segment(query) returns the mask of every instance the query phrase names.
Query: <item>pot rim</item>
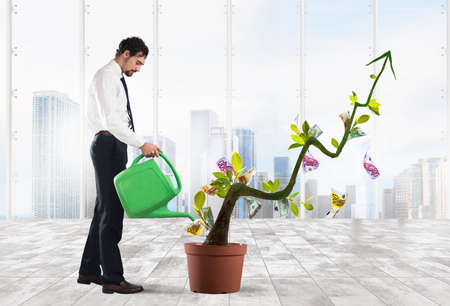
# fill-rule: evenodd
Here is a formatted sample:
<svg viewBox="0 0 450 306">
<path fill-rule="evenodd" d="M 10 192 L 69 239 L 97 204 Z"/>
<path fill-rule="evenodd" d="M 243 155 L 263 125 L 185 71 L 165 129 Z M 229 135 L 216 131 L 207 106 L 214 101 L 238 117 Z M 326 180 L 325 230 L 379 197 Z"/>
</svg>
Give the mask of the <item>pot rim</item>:
<svg viewBox="0 0 450 306">
<path fill-rule="evenodd" d="M 247 244 L 235 243 L 230 243 L 227 245 L 203 245 L 203 243 L 195 242 L 185 242 L 184 245 L 185 253 L 188 255 L 192 255 L 215 256 L 241 256 L 246 254 L 247 248 Z"/>
</svg>

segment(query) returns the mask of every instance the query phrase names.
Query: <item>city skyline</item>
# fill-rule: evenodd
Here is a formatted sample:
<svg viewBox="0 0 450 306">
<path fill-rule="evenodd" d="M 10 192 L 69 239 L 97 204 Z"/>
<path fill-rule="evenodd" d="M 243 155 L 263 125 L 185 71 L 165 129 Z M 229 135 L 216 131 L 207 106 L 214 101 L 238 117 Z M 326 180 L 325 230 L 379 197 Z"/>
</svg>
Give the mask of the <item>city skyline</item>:
<svg viewBox="0 0 450 306">
<path fill-rule="evenodd" d="M 72 204 L 55 205 L 54 201 L 48 200 L 38 204 L 38 199 L 43 199 L 45 194 L 43 190 L 47 185 L 42 183 L 49 168 L 42 168 L 41 163 L 46 156 L 60 156 L 54 161 L 61 160 L 66 153 L 50 153 L 53 151 L 43 151 L 45 138 L 63 141 L 63 135 L 71 135 L 76 138 L 76 119 L 79 114 L 79 106 L 66 95 L 56 91 L 36 91 L 33 96 L 33 149 L 41 155 L 33 154 L 33 200 L 31 217 L 79 217 L 79 191 L 75 189 L 71 197 Z M 392 187 L 381 189 L 382 207 L 379 213 L 381 217 L 416 218 L 437 218 L 448 217 L 449 209 L 446 204 L 447 196 L 445 192 L 445 168 L 446 158 L 428 157 L 410 165 L 394 177 Z M 202 110 L 192 110 L 192 119 L 191 134 L 199 133 L 194 138 L 203 135 L 203 142 L 190 144 L 192 148 L 208 148 L 205 153 L 191 152 L 192 156 L 201 156 L 201 161 L 192 160 L 191 165 L 200 164 L 202 174 L 191 177 L 191 185 L 197 181 L 200 185 L 206 184 L 208 177 L 212 179 L 211 174 L 216 168 L 216 160 L 225 155 L 225 129 L 220 124 L 214 111 L 207 109 Z M 262 178 L 275 180 L 280 177 L 280 190 L 287 185 L 292 171 L 292 162 L 289 156 L 273 156 L 273 171 L 261 171 L 257 170 L 250 186 L 262 188 Z M 255 134 L 251 129 L 233 128 L 233 149 L 239 152 L 243 158 L 244 166 L 248 169 L 256 167 Z M 336 218 L 373 218 L 373 203 L 364 203 L 364 199 L 355 203 L 357 184 L 346 184 L 346 191 L 353 186 L 348 202 Z M 319 208 L 326 200 L 316 179 L 307 178 L 309 173 L 305 173 L 305 198 L 315 194 L 312 203 L 318 210 L 306 213 L 305 217 L 323 217 L 318 214 Z M 93 180 L 93 169 L 89 170 L 87 180 L 87 199 L 86 216 L 91 217 L 95 199 L 95 180 Z M 163 135 L 159 135 L 159 145 L 176 167 L 176 142 Z M 191 194 L 182 193 L 169 204 L 172 210 L 185 209 L 193 213 L 187 205 L 192 205 L 193 192 L 191 187 Z M 235 218 L 247 218 L 248 212 L 245 203 L 242 199 L 236 203 Z M 208 204 L 216 215 L 220 209 L 222 199 L 208 197 Z M 140 154 L 139 149 L 128 147 L 129 157 L 127 167 Z M 256 215 L 256 219 L 262 216 L 277 216 L 277 212 L 268 213 L 267 208 Z M 79 184 L 77 172 L 72 169 L 73 178 L 67 177 L 75 185 Z M 172 177 L 168 166 L 158 160 L 160 167 Z M 70 195 L 66 190 L 54 190 L 61 194 Z M 144 136 L 148 142 L 153 142 L 153 136 Z M 298 177 L 294 191 L 300 186 Z M 47 176 L 47 183 L 55 180 Z M 67 203 L 64 197 L 59 197 L 63 203 Z M 72 158 L 65 162 L 77 161 Z M 272 208 L 273 204 L 269 201 L 268 205 Z M 315 181 L 315 186 L 310 185 Z M 289 217 L 293 217 L 291 211 Z"/>
</svg>

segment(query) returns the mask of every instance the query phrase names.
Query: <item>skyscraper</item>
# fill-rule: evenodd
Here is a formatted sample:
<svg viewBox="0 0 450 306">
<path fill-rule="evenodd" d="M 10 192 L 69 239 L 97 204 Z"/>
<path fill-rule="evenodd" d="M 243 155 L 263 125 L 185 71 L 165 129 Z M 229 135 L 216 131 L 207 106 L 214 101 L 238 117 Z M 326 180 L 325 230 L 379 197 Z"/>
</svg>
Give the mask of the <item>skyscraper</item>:
<svg viewBox="0 0 450 306">
<path fill-rule="evenodd" d="M 352 218 L 352 207 L 356 202 L 356 185 L 346 185 L 347 201 L 346 203 L 340 210 L 336 215 L 336 218 Z"/>
<path fill-rule="evenodd" d="M 278 190 L 282 190 L 283 189 L 288 185 L 291 175 L 291 161 L 289 157 L 274 157 L 274 182 L 278 177 L 280 180 L 280 184 Z M 293 218 L 294 216 L 290 208 L 289 211 L 288 218 Z M 279 217 L 279 213 L 274 213 L 274 216 Z M 294 188 L 291 193 L 295 192 Z"/>
<path fill-rule="evenodd" d="M 382 200 L 383 204 L 383 218 L 387 219 L 388 218 L 395 218 L 395 214 L 394 199 L 393 189 L 389 188 L 383 190 L 383 196 Z"/>
<path fill-rule="evenodd" d="M 237 128 L 233 130 L 233 135 L 238 137 L 238 152 L 242 158 L 243 162 L 243 167 L 245 167 L 244 173 L 252 168 L 256 169 L 255 148 L 255 140 L 254 133 L 252 130 L 244 128 Z M 244 199 L 239 199 L 236 203 L 235 209 L 233 213 L 236 218 L 248 218 L 248 208 L 245 203 Z M 256 180 L 252 180 L 249 186 L 255 188 L 256 184 Z"/>
<path fill-rule="evenodd" d="M 33 93 L 32 120 L 32 203 L 33 217 L 42 218 L 79 218 L 80 173 L 81 161 L 80 152 L 80 135 L 79 130 L 80 106 L 64 94 L 56 91 L 42 91 Z M 69 143 L 71 145 L 63 145 Z"/>
<path fill-rule="evenodd" d="M 261 208 L 255 216 L 254 218 L 273 218 L 273 205 L 271 200 L 259 199 L 257 199 L 261 202 L 262 206 Z M 253 179 L 256 180 L 256 189 L 260 190 L 264 190 L 262 186 L 262 182 L 268 180 L 268 173 L 266 172 L 257 172 L 254 177 Z"/>
<path fill-rule="evenodd" d="M 411 201 L 411 169 L 406 169 L 398 175 L 394 177 L 394 186 L 393 190 L 394 208 L 394 213 L 396 218 L 408 218 L 409 213 L 409 209 Z"/>
<path fill-rule="evenodd" d="M 194 197 L 201 187 L 209 182 L 209 178 L 211 174 L 208 170 L 208 153 L 211 139 L 210 134 L 211 128 L 218 125 L 218 117 L 216 112 L 209 110 L 192 110 L 190 116 L 190 178 L 189 195 L 187 200 L 188 210 L 192 215 L 196 215 L 196 214 L 192 207 Z"/>
<path fill-rule="evenodd" d="M 441 158 L 437 167 L 436 172 L 436 187 L 435 191 L 436 195 L 436 213 L 435 218 L 450 218 L 450 213 L 448 205 L 448 200 L 447 179 L 446 171 L 447 163 L 447 158 Z"/>
<path fill-rule="evenodd" d="M 312 196 L 313 198 L 309 201 L 313 206 L 314 207 L 312 211 L 307 211 L 306 216 L 308 218 L 317 218 L 319 217 L 318 196 L 318 183 L 316 179 L 307 179 L 305 183 L 305 200 Z"/>
<path fill-rule="evenodd" d="M 331 197 L 328 195 L 318 195 L 318 203 L 317 207 L 318 211 L 317 214 L 317 218 L 325 218 L 328 211 L 330 211 L 331 207 Z"/>
</svg>

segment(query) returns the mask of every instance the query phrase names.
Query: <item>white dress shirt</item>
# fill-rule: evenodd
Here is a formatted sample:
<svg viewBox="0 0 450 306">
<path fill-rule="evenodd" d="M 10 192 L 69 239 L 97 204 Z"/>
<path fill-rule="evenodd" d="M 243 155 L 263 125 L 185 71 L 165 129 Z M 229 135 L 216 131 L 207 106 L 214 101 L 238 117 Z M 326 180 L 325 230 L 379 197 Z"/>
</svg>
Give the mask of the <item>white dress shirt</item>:
<svg viewBox="0 0 450 306">
<path fill-rule="evenodd" d="M 127 100 L 125 90 L 120 79 L 123 75 L 122 71 L 118 63 L 114 59 L 98 70 L 94 76 L 89 87 L 88 92 L 85 117 L 92 137 L 101 130 L 107 130 L 121 141 L 129 145 L 139 148 L 146 142 L 145 138 L 132 131 L 128 126 L 129 119 L 127 109 Z"/>
</svg>

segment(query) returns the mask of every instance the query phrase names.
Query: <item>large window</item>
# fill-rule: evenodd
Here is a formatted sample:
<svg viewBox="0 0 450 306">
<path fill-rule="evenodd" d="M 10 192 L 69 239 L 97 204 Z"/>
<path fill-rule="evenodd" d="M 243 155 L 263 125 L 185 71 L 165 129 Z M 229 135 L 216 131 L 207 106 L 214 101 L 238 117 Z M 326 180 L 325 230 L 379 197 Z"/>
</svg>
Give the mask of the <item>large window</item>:
<svg viewBox="0 0 450 306">
<path fill-rule="evenodd" d="M 247 169 L 256 168 L 251 186 L 262 190 L 262 182 L 279 178 L 282 189 L 288 182 L 301 150 L 287 150 L 292 141 L 290 125 L 302 113 L 312 128 L 316 123 L 323 132 L 319 139 L 329 150 L 335 151 L 330 139 L 341 140 L 345 127 L 338 115 L 352 109 L 349 96 L 355 90 L 361 102 L 365 102 L 373 81 L 369 76 L 380 71 L 382 63 L 364 66 L 374 58 L 391 49 L 397 81 L 387 67 L 373 96 L 380 105 L 380 117 L 361 107 L 356 115 L 370 114 L 370 121 L 360 126 L 367 136 L 349 140 L 338 159 L 331 159 L 312 146 L 310 153 L 321 163 L 317 170 L 299 174 L 294 189 L 305 198 L 313 196 L 314 211 L 301 211 L 304 218 L 323 218 L 330 207 L 332 189 L 348 194 L 348 203 L 336 217 L 343 218 L 449 218 L 447 187 L 448 98 L 447 89 L 447 13 L 443 1 L 397 1 L 253 0 L 135 1 L 131 4 L 110 0 L 26 1 L 2 1 L 0 5 L 2 20 L 1 42 L 0 63 L 12 67 L 12 77 L 7 69 L 0 76 L 0 90 L 6 103 L 0 104 L 0 168 L 6 169 L 8 121 L 12 122 L 11 141 L 11 178 L 4 170 L 0 175 L 0 218 L 7 214 L 6 182 L 11 181 L 11 213 L 13 217 L 68 218 L 92 217 L 96 197 L 95 178 L 89 150 L 93 135 L 87 129 L 83 139 L 85 93 L 96 71 L 113 59 L 121 39 L 132 36 L 140 36 L 151 50 L 140 73 L 126 79 L 136 132 L 152 143 L 156 142 L 176 168 L 182 183 L 182 192 L 168 204 L 170 209 L 190 212 L 195 193 L 213 178 L 211 173 L 217 170 L 216 162 L 230 152 L 239 151 Z M 372 180 L 363 168 L 363 158 L 367 152 L 380 172 L 378 179 Z M 261 201 L 264 205 L 255 218 L 279 218 L 270 201 Z M 247 203 L 240 199 L 233 214 L 234 218 L 248 218 Z M 223 199 L 208 196 L 207 203 L 217 217 Z M 128 147 L 128 167 L 141 152 L 138 148 Z M 168 166 L 158 158 L 158 163 L 170 178 L 174 179 Z M 7 112 L 10 100 L 12 115 Z"/>
<path fill-rule="evenodd" d="M 87 89 L 96 71 L 113 59 L 121 41 L 128 37 L 137 36 L 144 40 L 149 49 L 149 54 L 144 65 L 139 72 L 130 77 L 125 77 L 128 89 L 135 130 L 139 134 L 145 137 L 147 141 L 152 142 L 153 128 L 153 56 L 152 52 L 153 28 L 153 1 L 133 1 L 133 6 L 127 6 L 121 1 L 98 0 L 89 2 L 86 8 L 86 26 L 85 30 L 86 36 L 86 60 L 85 85 Z M 96 195 L 95 176 L 89 150 L 93 135 L 87 131 L 84 152 L 86 159 L 86 216 L 93 216 Z M 128 146 L 128 166 L 130 166 L 134 159 L 141 153 L 139 149 Z"/>
<path fill-rule="evenodd" d="M 81 163 L 80 130 L 80 49 L 79 40 L 80 26 L 79 1 L 74 0 L 61 2 L 60 1 L 14 1 L 14 9 L 12 23 L 12 86 L 13 90 L 12 113 L 12 215 L 16 217 L 61 218 L 79 218 L 80 167 Z"/>
<path fill-rule="evenodd" d="M 441 1 L 380 1 L 379 12 L 379 40 L 380 50 L 391 49 L 393 56 L 393 60 L 397 75 L 397 81 L 388 72 L 380 86 L 378 95 L 382 113 L 377 127 L 378 161 L 383 167 L 383 175 L 380 181 L 380 194 L 392 191 L 394 211 L 389 211 L 389 203 L 385 203 L 385 217 L 434 218 L 448 217 L 444 199 L 445 187 L 443 183 L 445 170 L 447 109 L 446 92 L 446 54 L 445 50 L 446 38 L 446 16 Z"/>
<path fill-rule="evenodd" d="M 184 2 L 160 1 L 159 43 L 160 47 L 159 82 L 160 86 L 159 101 L 159 139 L 174 144 L 166 150 L 168 156 L 175 159 L 177 170 L 182 180 L 183 190 L 178 197 L 179 209 L 196 214 L 190 207 L 193 202 L 193 197 L 202 185 L 208 183 L 217 160 L 225 155 L 225 112 L 226 108 L 225 99 L 226 73 L 225 55 L 226 41 L 226 21 L 224 1 L 197 0 Z M 217 215 L 220 203 L 216 198 L 208 197 L 208 203 L 213 209 L 213 213 Z M 173 205 L 168 206 L 172 209 L 178 208 Z"/>
<path fill-rule="evenodd" d="M 292 141 L 290 137 L 290 125 L 300 109 L 299 100 L 299 58 L 300 39 L 299 10 L 298 1 L 263 1 L 259 0 L 247 1 L 233 1 L 233 38 L 232 42 L 233 50 L 232 64 L 233 96 L 232 120 L 233 135 L 237 142 L 236 150 L 243 156 L 244 166 L 248 170 L 254 167 L 257 172 L 252 181 L 252 186 L 262 190 L 262 181 L 273 180 L 280 177 L 280 190 L 287 185 L 298 157 L 299 151 L 287 151 Z M 262 201 L 264 205 L 256 217 L 267 217 L 271 218 L 274 214 L 271 201 Z M 248 215 L 246 203 L 240 199 L 234 216 L 245 219 Z M 298 191 L 299 183 L 294 188 Z"/>
<path fill-rule="evenodd" d="M 340 141 L 344 133 L 344 125 L 339 116 L 342 113 L 352 109 L 348 97 L 354 90 L 363 99 L 367 96 L 370 83 L 370 68 L 365 67 L 371 57 L 372 39 L 372 13 L 369 9 L 370 1 L 333 1 L 306 1 L 305 32 L 306 117 L 311 127 L 317 124 L 324 133 L 318 138 L 332 153 L 336 150 L 331 144 L 332 137 Z M 367 179 L 362 163 L 365 151 L 369 146 L 373 132 L 370 123 L 361 128 L 369 135 L 356 139 L 349 140 L 340 155 L 337 159 L 331 159 L 315 148 L 310 149 L 310 153 L 320 162 L 317 170 L 305 174 L 305 187 L 307 191 L 306 197 L 313 196 L 314 210 L 307 213 L 314 217 L 323 218 L 331 207 L 331 188 L 343 193 L 348 192 L 348 202 L 336 217 L 373 217 L 373 195 L 374 183 Z M 362 114 L 360 110 L 357 115 Z"/>
</svg>

